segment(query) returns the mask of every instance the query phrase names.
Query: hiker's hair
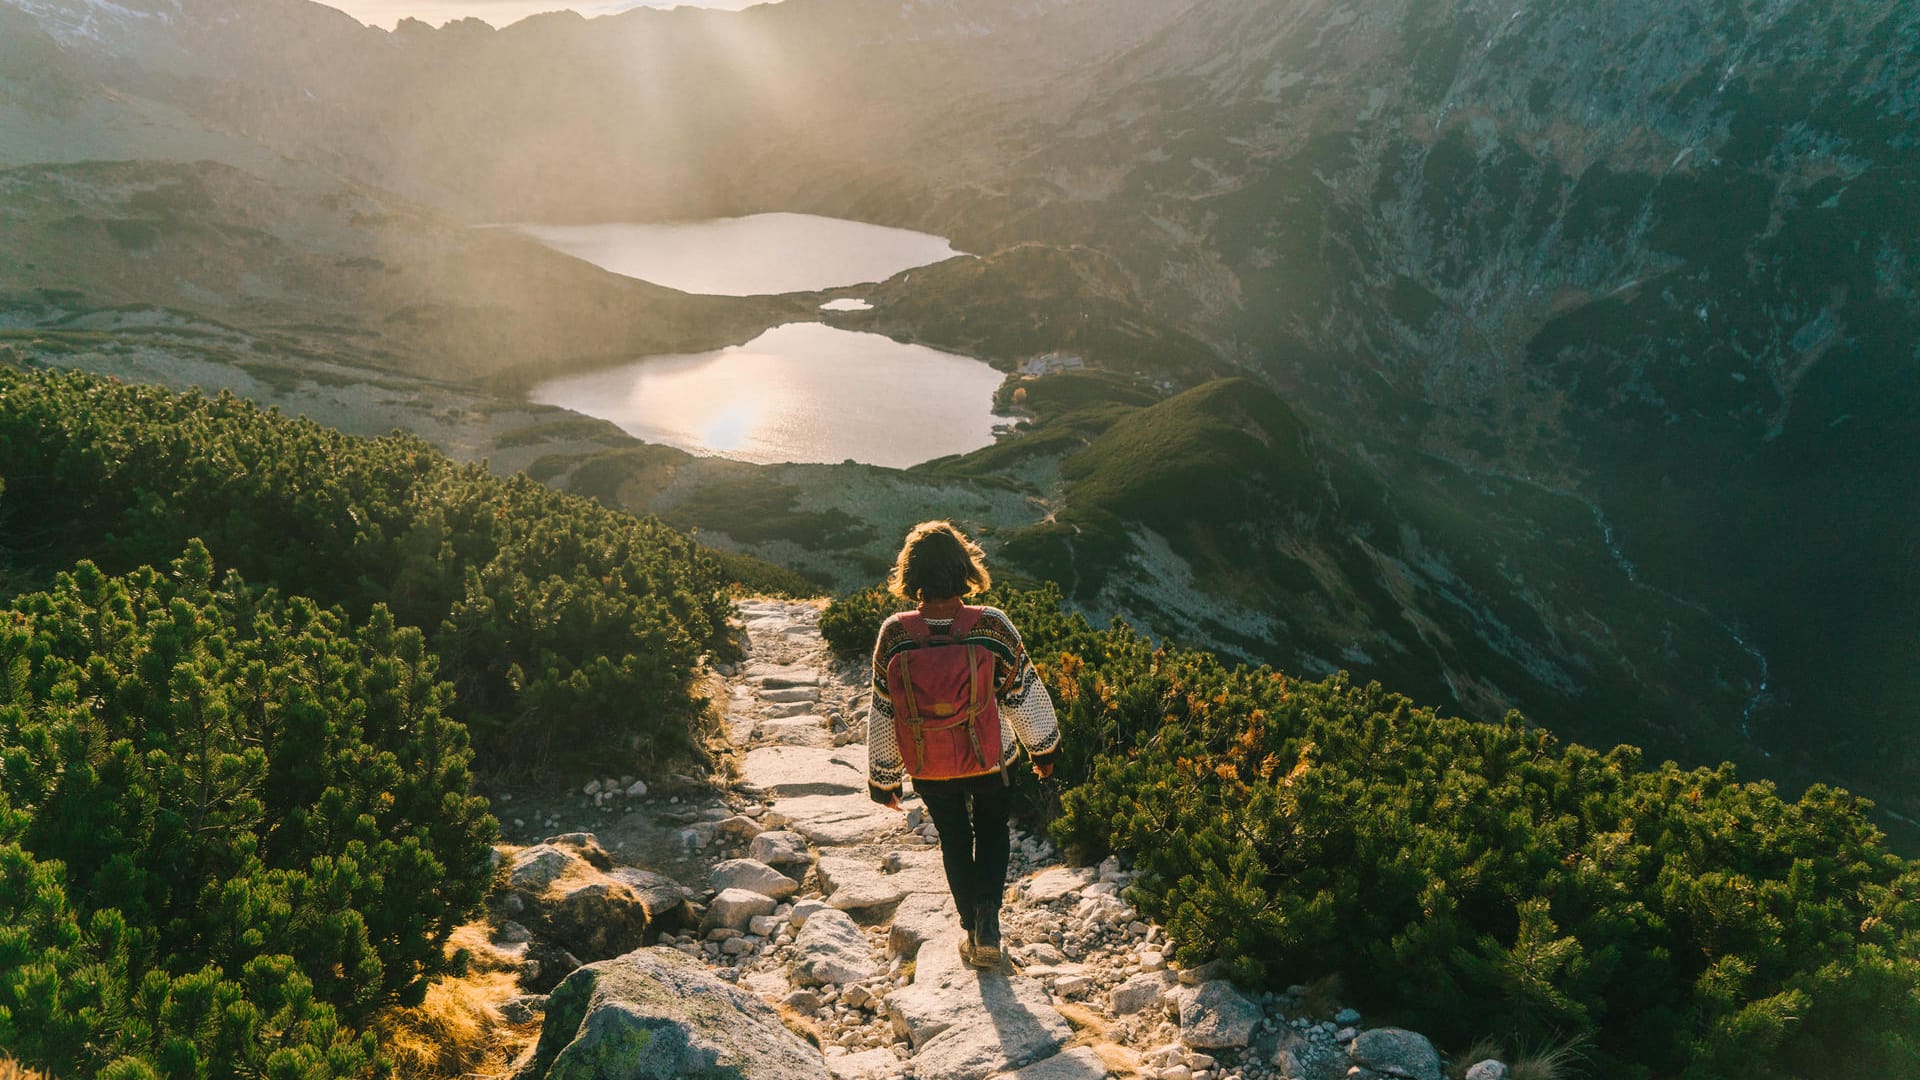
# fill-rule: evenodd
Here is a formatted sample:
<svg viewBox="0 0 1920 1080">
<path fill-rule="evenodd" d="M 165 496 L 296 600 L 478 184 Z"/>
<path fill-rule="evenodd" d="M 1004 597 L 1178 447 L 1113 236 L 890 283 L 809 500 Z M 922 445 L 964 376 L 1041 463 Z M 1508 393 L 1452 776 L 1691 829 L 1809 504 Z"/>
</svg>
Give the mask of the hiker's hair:
<svg viewBox="0 0 1920 1080">
<path fill-rule="evenodd" d="M 954 525 L 944 519 L 919 523 L 909 532 L 890 573 L 887 586 L 892 595 L 915 603 L 973 594 L 990 588 L 991 582 L 981 549 Z"/>
</svg>

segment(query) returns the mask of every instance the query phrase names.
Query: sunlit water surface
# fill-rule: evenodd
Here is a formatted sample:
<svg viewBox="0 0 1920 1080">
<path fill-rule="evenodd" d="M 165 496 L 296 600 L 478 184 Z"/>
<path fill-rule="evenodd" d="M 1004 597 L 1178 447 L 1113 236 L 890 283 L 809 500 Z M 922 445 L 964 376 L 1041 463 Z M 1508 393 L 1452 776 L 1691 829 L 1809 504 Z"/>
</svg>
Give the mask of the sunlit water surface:
<svg viewBox="0 0 1920 1080">
<path fill-rule="evenodd" d="M 897 273 L 960 255 L 946 239 L 928 234 L 853 221 L 794 213 L 772 213 L 681 223 L 607 224 L 576 226 L 522 225 L 514 227 L 555 249 L 616 273 L 691 293 L 742 296 L 811 291 L 886 280 Z"/>
<path fill-rule="evenodd" d="M 946 455 L 969 451 L 993 443 L 992 397 L 1003 376 L 984 362 L 876 335 L 841 330 L 819 324 L 797 323 L 773 328 L 747 344 L 702 354 L 654 356 L 615 368 L 549 380 L 534 387 L 529 398 L 611 421 L 640 440 L 757 463 L 854 461 L 900 468 Z"/>
</svg>

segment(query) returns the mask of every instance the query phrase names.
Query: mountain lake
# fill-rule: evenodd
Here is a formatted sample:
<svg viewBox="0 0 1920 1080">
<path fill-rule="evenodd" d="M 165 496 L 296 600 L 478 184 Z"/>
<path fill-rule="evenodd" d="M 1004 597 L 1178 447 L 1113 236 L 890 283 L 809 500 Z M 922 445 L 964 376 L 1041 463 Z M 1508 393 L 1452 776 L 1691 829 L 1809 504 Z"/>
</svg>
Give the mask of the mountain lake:
<svg viewBox="0 0 1920 1080">
<path fill-rule="evenodd" d="M 1006 421 L 991 414 L 992 397 L 1004 376 L 982 361 L 868 333 L 848 331 L 814 323 L 791 323 L 775 327 L 747 344 L 699 354 L 652 356 L 612 368 L 546 380 L 529 391 L 529 399 L 611 421 L 638 439 L 754 463 L 855 461 L 898 468 L 992 444 L 995 425 Z"/>
<path fill-rule="evenodd" d="M 898 228 L 799 213 L 766 213 L 742 217 L 683 222 L 552 226 L 521 224 L 512 227 L 559 251 L 621 275 L 695 294 L 742 296 L 804 292 L 886 280 L 900 272 L 961 255 L 945 238 Z"/>
<path fill-rule="evenodd" d="M 993 442 L 992 396 L 1003 376 L 981 361 L 879 336 L 807 323 L 778 325 L 745 345 L 697 354 L 654 356 L 594 372 L 554 378 L 532 388 L 529 399 L 605 419 L 643 440 L 756 463 L 856 461 L 899 468 Z M 820 290 L 881 281 L 903 271 L 962 254 L 939 236 L 859 222 L 795 213 L 768 213 L 745 217 L 674 223 L 513 227 L 549 246 L 617 274 L 698 294 L 744 296 Z M 864 300 L 844 298 L 823 304 L 823 310 L 866 310 Z"/>
</svg>

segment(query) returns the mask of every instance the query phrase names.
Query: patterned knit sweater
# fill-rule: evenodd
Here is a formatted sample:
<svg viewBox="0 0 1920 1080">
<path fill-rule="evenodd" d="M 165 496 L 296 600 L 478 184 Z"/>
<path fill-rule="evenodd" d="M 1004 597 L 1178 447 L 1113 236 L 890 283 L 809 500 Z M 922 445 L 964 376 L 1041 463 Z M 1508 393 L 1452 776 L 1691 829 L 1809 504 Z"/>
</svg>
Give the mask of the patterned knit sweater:
<svg viewBox="0 0 1920 1080">
<path fill-rule="evenodd" d="M 1002 766 L 1013 765 L 1022 746 L 1037 765 L 1046 763 L 1060 748 L 1060 732 L 1051 698 L 1028 656 L 1019 635 L 1007 616 L 997 608 L 987 606 L 964 641 L 985 647 L 994 655 L 996 692 L 1001 718 Z M 894 654 L 916 646 L 896 615 L 888 618 L 878 633 L 872 667 L 872 698 L 868 721 L 869 784 L 877 801 L 899 792 L 906 772 L 895 732 L 893 707 L 887 680 L 887 664 Z M 952 619 L 927 618 L 928 627 L 937 635 L 951 627 Z"/>
</svg>

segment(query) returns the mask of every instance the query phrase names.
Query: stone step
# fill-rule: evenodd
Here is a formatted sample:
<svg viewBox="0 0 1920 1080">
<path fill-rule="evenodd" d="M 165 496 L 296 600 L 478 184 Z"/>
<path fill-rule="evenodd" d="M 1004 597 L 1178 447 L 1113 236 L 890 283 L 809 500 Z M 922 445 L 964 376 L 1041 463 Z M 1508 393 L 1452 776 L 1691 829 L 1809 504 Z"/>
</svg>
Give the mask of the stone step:
<svg viewBox="0 0 1920 1080">
<path fill-rule="evenodd" d="M 821 847 L 867 843 L 901 836 L 905 831 L 905 816 L 899 812 L 873 803 L 863 793 L 857 797 L 822 795 L 810 795 L 776 800 L 770 810 L 789 822 L 788 828 Z"/>
<path fill-rule="evenodd" d="M 758 725 L 759 738 L 764 744 L 832 748 L 834 744 L 832 734 L 823 718 L 816 715 L 808 714 L 795 717 L 767 720 Z"/>
<path fill-rule="evenodd" d="M 866 747 L 851 745 L 835 749 L 798 746 L 767 746 L 748 751 L 742 763 L 741 786 L 749 792 L 777 798 L 860 794 L 864 802 L 866 789 Z"/>
<path fill-rule="evenodd" d="M 771 689 L 760 691 L 757 696 L 760 701 L 776 704 L 798 702 L 817 702 L 820 698 L 820 690 L 815 687 L 797 686 L 783 689 Z"/>
</svg>

